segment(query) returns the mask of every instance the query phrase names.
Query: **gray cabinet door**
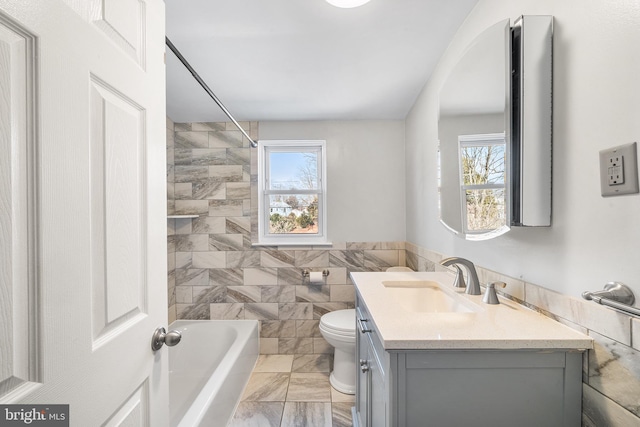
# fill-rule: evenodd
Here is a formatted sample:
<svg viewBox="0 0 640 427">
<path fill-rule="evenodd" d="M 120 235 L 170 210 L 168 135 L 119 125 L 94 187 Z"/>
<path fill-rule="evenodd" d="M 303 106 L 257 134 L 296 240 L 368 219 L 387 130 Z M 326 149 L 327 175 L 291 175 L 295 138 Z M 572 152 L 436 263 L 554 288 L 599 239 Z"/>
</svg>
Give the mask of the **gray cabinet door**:
<svg viewBox="0 0 640 427">
<path fill-rule="evenodd" d="M 370 387 L 370 373 L 368 370 L 363 372 L 363 363 L 366 368 L 367 367 L 370 353 L 368 341 L 363 334 L 358 333 L 357 343 L 358 351 L 358 377 L 356 393 L 356 407 L 358 420 L 355 420 L 360 427 L 368 427 L 368 417 L 370 397 L 369 393 Z"/>
<path fill-rule="evenodd" d="M 523 351 L 470 351 L 466 352 L 444 351 L 427 352 L 401 354 L 399 364 L 401 375 L 398 390 L 398 410 L 403 412 L 405 421 L 401 425 L 420 427 L 427 425 L 444 426 L 484 425 L 495 427 L 511 427 L 516 419 L 519 427 L 564 427 L 580 425 L 580 377 L 581 357 L 579 353 Z"/>
<path fill-rule="evenodd" d="M 370 356 L 369 368 L 370 382 L 370 403 L 371 409 L 370 416 L 371 418 L 370 427 L 386 427 L 386 408 L 387 404 L 386 397 L 386 389 L 382 370 L 378 361 L 373 352 Z"/>
</svg>

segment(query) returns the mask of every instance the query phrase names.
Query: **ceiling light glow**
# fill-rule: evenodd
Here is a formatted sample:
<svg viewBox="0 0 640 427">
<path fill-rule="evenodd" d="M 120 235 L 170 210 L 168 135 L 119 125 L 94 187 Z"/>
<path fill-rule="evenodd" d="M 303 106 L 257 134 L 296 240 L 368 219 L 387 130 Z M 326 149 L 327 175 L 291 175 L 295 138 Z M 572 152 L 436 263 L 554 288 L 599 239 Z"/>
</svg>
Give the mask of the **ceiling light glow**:
<svg viewBox="0 0 640 427">
<path fill-rule="evenodd" d="M 353 8 L 361 6 L 370 1 L 371 0 L 325 0 L 329 3 L 334 6 L 342 8 Z"/>
</svg>

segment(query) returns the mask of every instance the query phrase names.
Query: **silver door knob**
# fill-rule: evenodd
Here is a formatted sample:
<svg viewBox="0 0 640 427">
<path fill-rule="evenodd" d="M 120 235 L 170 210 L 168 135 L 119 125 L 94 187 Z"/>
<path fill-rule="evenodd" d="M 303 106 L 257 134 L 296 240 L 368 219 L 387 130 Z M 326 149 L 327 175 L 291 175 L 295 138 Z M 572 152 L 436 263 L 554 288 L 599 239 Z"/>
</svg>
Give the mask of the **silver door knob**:
<svg viewBox="0 0 640 427">
<path fill-rule="evenodd" d="M 164 327 L 158 327 L 154 332 L 152 338 L 151 347 L 153 351 L 157 351 L 165 344 L 170 347 L 178 344 L 181 340 L 181 334 L 179 331 L 175 330 L 170 331 L 167 333 Z"/>
</svg>

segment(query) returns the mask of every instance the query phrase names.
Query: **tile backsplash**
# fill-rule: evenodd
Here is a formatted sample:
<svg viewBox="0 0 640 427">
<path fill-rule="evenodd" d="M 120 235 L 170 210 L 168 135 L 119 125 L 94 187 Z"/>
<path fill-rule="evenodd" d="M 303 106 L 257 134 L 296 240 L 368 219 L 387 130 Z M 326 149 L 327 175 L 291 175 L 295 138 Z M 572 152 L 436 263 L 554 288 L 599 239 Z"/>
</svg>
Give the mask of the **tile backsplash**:
<svg viewBox="0 0 640 427">
<path fill-rule="evenodd" d="M 333 350 L 323 339 L 318 328 L 319 319 L 325 312 L 354 307 L 354 288 L 348 275 L 353 271 L 384 271 L 388 266 L 405 265 L 417 271 L 433 271 L 440 268 L 439 263 L 443 255 L 407 242 L 335 242 L 329 247 L 263 247 L 250 245 L 256 229 L 256 160 L 247 140 L 231 123 L 174 123 L 167 121 L 167 147 L 168 213 L 176 215 L 195 215 L 195 219 L 168 219 L 168 267 L 169 319 L 258 319 L 261 324 L 261 352 L 269 354 L 329 353 Z M 583 373 L 583 426 L 639 426 L 640 419 L 640 319 L 616 311 L 587 301 L 554 292 L 539 285 L 512 278 L 477 266 L 481 284 L 499 280 L 507 283 L 501 294 L 592 337 L 595 348 L 584 355 Z M 320 271 L 330 270 L 323 285 L 310 285 L 302 275 L 303 270 Z M 257 140 L 258 122 L 241 123 Z"/>
</svg>

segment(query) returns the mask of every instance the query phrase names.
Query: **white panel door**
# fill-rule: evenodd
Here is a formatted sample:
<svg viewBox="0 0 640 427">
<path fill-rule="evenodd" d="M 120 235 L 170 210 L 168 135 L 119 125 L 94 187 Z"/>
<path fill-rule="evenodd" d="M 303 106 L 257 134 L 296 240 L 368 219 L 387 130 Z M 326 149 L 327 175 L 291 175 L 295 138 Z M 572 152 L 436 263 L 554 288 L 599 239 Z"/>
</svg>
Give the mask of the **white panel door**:
<svg viewBox="0 0 640 427">
<path fill-rule="evenodd" d="M 0 0 L 0 403 L 70 404 L 70 425 L 80 427 L 125 425 L 162 427 L 168 425 L 168 364 L 166 347 L 155 353 L 151 350 L 151 336 L 157 326 L 167 326 L 166 268 L 164 4 L 162 0 Z"/>
</svg>

